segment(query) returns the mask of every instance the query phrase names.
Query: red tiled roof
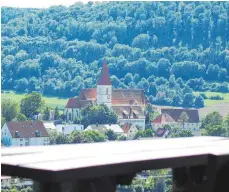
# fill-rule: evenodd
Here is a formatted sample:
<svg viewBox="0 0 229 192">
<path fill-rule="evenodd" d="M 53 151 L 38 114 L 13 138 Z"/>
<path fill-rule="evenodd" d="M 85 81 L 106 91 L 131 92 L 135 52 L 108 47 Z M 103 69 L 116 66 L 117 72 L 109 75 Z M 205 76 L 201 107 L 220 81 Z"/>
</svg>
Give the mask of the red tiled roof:
<svg viewBox="0 0 229 192">
<path fill-rule="evenodd" d="M 104 61 L 103 66 L 100 77 L 99 78 L 97 82 L 97 85 L 111 85 L 111 81 L 109 75 L 108 68 L 106 62 L 107 61 Z"/>
<path fill-rule="evenodd" d="M 48 134 L 44 126 L 43 122 L 39 121 L 17 121 L 10 121 L 12 122 L 7 122 L 6 124 L 13 138 L 15 138 L 15 132 L 18 131 L 20 136 L 20 138 L 29 138 L 36 137 L 35 133 L 37 130 L 41 132 L 40 137 L 48 137 Z"/>
<path fill-rule="evenodd" d="M 161 109 L 161 113 L 164 114 L 166 113 L 167 114 L 173 119 L 177 122 L 179 121 L 180 117 L 182 112 L 186 112 L 186 113 L 188 117 L 188 121 L 186 122 L 191 123 L 199 123 L 200 119 L 199 121 L 199 113 L 197 109 L 182 109 L 184 108 L 178 109 L 172 109 L 166 108 L 168 109 Z"/>
<path fill-rule="evenodd" d="M 152 122 L 155 124 L 159 124 L 171 122 L 175 122 L 175 120 L 169 115 L 165 113 L 166 114 L 161 114 L 155 118 Z"/>
<path fill-rule="evenodd" d="M 86 100 L 96 100 L 97 89 L 95 88 L 92 88 L 88 89 L 84 89 L 81 91 L 83 95 Z"/>
<path fill-rule="evenodd" d="M 70 98 L 67 103 L 66 108 L 79 108 L 80 106 L 78 102 L 78 98 L 76 97 L 74 98 Z"/>
<path fill-rule="evenodd" d="M 139 89 L 113 89 L 112 92 L 112 105 L 130 105 L 130 104 L 137 105 L 144 105 L 146 101 L 145 98 L 145 96 L 143 90 Z"/>
<path fill-rule="evenodd" d="M 124 133 L 128 133 L 132 125 L 131 123 L 126 123 L 122 126 L 122 131 L 123 129 Z"/>
<path fill-rule="evenodd" d="M 112 89 L 112 106 L 118 106 L 122 105 L 126 106 L 131 104 L 132 105 L 134 106 L 139 105 L 144 105 L 146 101 L 146 99 L 143 90 L 139 89 Z M 82 102 L 84 103 L 90 101 L 96 101 L 97 88 L 91 88 L 89 89 L 82 89 L 80 93 L 78 98 L 70 98 L 67 103 L 66 108 L 78 108 L 83 107 L 80 105 L 84 105 Z"/>
<path fill-rule="evenodd" d="M 112 106 L 112 108 L 118 116 L 118 117 L 126 119 L 129 119 L 129 115 L 130 115 L 130 119 L 145 118 L 143 108 L 140 106 L 131 106 L 133 107 L 127 106 Z M 136 113 L 138 113 L 138 116 L 136 116 Z M 125 114 L 126 113 L 128 114 Z"/>
</svg>

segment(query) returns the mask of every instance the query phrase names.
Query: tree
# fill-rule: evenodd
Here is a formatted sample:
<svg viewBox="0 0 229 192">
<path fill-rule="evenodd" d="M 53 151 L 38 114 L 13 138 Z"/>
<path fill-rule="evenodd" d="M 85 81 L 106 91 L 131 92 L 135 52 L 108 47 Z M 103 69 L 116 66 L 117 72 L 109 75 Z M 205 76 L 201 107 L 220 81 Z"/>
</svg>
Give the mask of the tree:
<svg viewBox="0 0 229 192">
<path fill-rule="evenodd" d="M 116 124 L 117 122 L 117 116 L 115 112 L 111 109 L 110 109 L 105 105 L 101 104 L 103 105 L 97 105 L 91 106 L 93 105 L 88 106 L 82 110 L 82 124 L 86 127 L 91 124 Z"/>
<path fill-rule="evenodd" d="M 2 109 L 2 115 L 5 119 L 6 121 L 10 121 L 14 119 L 19 111 L 19 107 L 17 102 L 16 102 L 11 99 L 3 99 L 2 102 L 1 107 L 2 107 L 1 111 Z"/>
<path fill-rule="evenodd" d="M 91 141 L 96 142 L 101 142 L 105 141 L 105 135 L 104 135 L 101 133 L 95 130 L 89 130 L 84 132 L 83 133 L 83 138 L 84 138 L 83 142 L 89 140 L 91 143 Z"/>
<path fill-rule="evenodd" d="M 153 133 L 152 129 L 146 129 L 144 132 L 144 137 L 153 137 Z"/>
<path fill-rule="evenodd" d="M 46 107 L 44 111 L 44 118 L 45 120 L 49 120 L 50 118 L 50 111 L 48 107 Z"/>
<path fill-rule="evenodd" d="M 106 131 L 105 134 L 107 136 L 108 140 L 112 141 L 117 140 L 118 136 L 117 135 L 113 130 L 110 129 Z"/>
<path fill-rule="evenodd" d="M 146 124 L 150 123 L 150 117 L 153 112 L 153 109 L 151 104 L 147 104 L 145 108 L 146 122 Z"/>
<path fill-rule="evenodd" d="M 144 131 L 140 129 L 141 130 L 138 130 L 134 137 L 134 139 L 138 139 L 139 138 L 144 137 Z"/>
<path fill-rule="evenodd" d="M 1 116 L 1 129 L 3 127 L 6 122 L 6 121 L 5 117 Z"/>
<path fill-rule="evenodd" d="M 69 143 L 67 136 L 62 133 L 58 133 L 56 140 L 56 144 L 65 144 Z"/>
<path fill-rule="evenodd" d="M 18 121 L 26 121 L 27 119 L 25 115 L 20 113 L 16 115 L 18 116 L 16 117 Z"/>
<path fill-rule="evenodd" d="M 183 128 L 184 130 L 185 121 L 186 123 L 189 119 L 189 118 L 186 112 L 184 111 L 183 111 L 180 116 L 180 119 L 179 119 L 182 123 Z"/>
<path fill-rule="evenodd" d="M 191 137 L 195 135 L 193 135 L 191 130 L 177 129 L 175 132 L 174 129 L 170 136 L 172 138 L 187 137 Z"/>
<path fill-rule="evenodd" d="M 55 130 L 48 130 L 50 129 L 47 130 L 49 137 L 49 144 L 52 145 L 56 144 L 56 141 L 58 136 L 58 132 Z"/>
<path fill-rule="evenodd" d="M 195 106 L 199 108 L 205 107 L 204 106 L 204 100 L 202 96 L 200 95 L 198 95 L 195 99 Z"/>
<path fill-rule="evenodd" d="M 227 136 L 227 129 L 221 124 L 219 125 L 209 125 L 205 127 L 205 131 L 204 135 L 213 136 L 219 136 L 223 137 Z"/>
<path fill-rule="evenodd" d="M 201 128 L 204 129 L 209 126 L 220 125 L 221 125 L 223 121 L 223 117 L 217 112 L 215 112 L 217 111 L 213 112 L 209 114 L 202 120 L 201 124 Z"/>
<path fill-rule="evenodd" d="M 60 114 L 59 115 L 59 111 L 58 107 L 56 107 L 54 113 L 54 119 L 57 120 L 58 119 Z"/>
<path fill-rule="evenodd" d="M 21 106 L 20 104 L 21 112 L 22 113 L 28 118 L 30 118 L 32 114 L 36 112 L 40 112 L 42 109 L 44 105 L 44 102 L 40 93 L 30 93 L 32 94 L 27 94 L 21 101 Z"/>
<path fill-rule="evenodd" d="M 227 135 L 229 136 L 229 112 L 223 121 L 223 125 L 227 131 Z"/>
</svg>

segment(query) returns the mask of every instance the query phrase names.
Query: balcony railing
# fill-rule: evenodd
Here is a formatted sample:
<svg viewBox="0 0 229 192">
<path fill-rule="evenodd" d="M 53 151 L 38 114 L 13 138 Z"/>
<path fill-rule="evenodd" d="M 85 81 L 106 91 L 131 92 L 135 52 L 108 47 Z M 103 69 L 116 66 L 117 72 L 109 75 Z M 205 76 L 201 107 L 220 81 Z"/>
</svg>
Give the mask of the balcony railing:
<svg viewBox="0 0 229 192">
<path fill-rule="evenodd" d="M 58 192 L 64 191 L 73 192 L 114 192 L 117 185 L 129 185 L 137 173 L 146 170 L 172 168 L 173 172 L 173 191 L 195 192 L 225 192 L 229 191 L 228 183 L 229 179 L 229 139 L 217 137 L 193 137 L 189 138 L 164 139 L 158 140 L 143 140 L 82 144 L 59 145 L 53 146 L 44 146 L 14 147 L 2 149 L 1 160 L 2 175 L 6 175 L 32 179 L 40 182 L 40 190 Z"/>
</svg>

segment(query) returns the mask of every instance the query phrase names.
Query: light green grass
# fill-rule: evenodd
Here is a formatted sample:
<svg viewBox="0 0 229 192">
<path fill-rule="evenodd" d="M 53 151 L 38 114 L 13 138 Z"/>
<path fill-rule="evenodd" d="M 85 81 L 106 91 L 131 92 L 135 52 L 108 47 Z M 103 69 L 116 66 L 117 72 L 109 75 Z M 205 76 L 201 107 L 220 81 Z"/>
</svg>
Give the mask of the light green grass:
<svg viewBox="0 0 229 192">
<path fill-rule="evenodd" d="M 45 104 L 48 106 L 52 108 L 58 107 L 60 109 L 64 109 L 67 103 L 67 101 L 68 99 L 59 98 L 55 97 L 51 97 L 43 96 L 44 101 L 45 99 Z M 8 93 L 1 93 L 1 99 L 8 98 L 10 98 L 15 101 L 20 102 L 25 96 L 25 94 L 19 94 L 11 91 Z"/>
<path fill-rule="evenodd" d="M 229 93 L 225 93 L 213 92 L 194 92 L 195 95 L 199 95 L 201 93 L 205 93 L 205 94 L 207 97 L 214 96 L 218 95 L 224 98 L 224 100 L 215 100 L 205 99 L 204 103 L 206 107 L 207 106 L 210 106 L 221 103 L 229 103 Z"/>
</svg>

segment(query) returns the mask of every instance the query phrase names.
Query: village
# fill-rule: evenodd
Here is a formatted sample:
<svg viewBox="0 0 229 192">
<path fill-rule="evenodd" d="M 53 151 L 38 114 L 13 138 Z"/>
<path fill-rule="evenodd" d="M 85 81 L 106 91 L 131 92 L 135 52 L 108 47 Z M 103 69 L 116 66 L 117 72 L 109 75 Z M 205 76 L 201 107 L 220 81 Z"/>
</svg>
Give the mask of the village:
<svg viewBox="0 0 229 192">
<path fill-rule="evenodd" d="M 155 106 L 149 103 L 142 89 L 112 89 L 108 68 L 105 60 L 97 83 L 96 88 L 86 89 L 82 89 L 78 97 L 70 98 L 67 103 L 64 111 L 62 115 L 65 119 L 55 118 L 55 110 L 48 111 L 49 114 L 33 113 L 31 120 L 21 121 L 10 121 L 5 123 L 2 128 L 2 137 L 1 139 L 2 147 L 17 147 L 30 146 L 49 145 L 70 143 L 66 140 L 71 137 L 77 137 L 77 133 L 93 133 L 97 132 L 102 135 L 106 135 L 105 139 L 94 139 L 78 140 L 74 138 L 71 143 L 124 140 L 143 139 L 160 139 L 167 138 L 175 132 L 182 130 L 192 134 L 186 136 L 201 136 L 200 126 L 201 124 L 198 109 L 193 109 L 166 107 Z M 113 116 L 117 118 L 116 120 L 102 115 L 100 118 L 107 118 L 103 124 L 96 122 L 96 116 L 93 124 L 87 123 L 88 125 L 81 124 L 82 118 L 82 113 L 86 113 L 94 106 L 102 106 L 102 109 L 108 111 L 113 110 Z M 1 179 L 2 187 L 6 188 L 10 186 L 25 187 L 30 187 L 34 183 L 30 180 L 14 178 L 3 176 Z M 53 135 L 59 135 L 59 138 L 52 139 Z"/>
<path fill-rule="evenodd" d="M 83 132 L 91 130 L 95 130 L 103 134 L 110 130 L 123 140 L 141 139 L 141 133 L 148 131 L 147 137 L 154 139 L 167 138 L 172 131 L 173 128 L 178 128 L 182 130 L 188 130 L 195 136 L 201 136 L 200 126 L 201 124 L 198 109 L 177 108 L 169 107 L 163 107 L 152 105 L 148 102 L 143 90 L 137 89 L 112 89 L 112 85 L 110 80 L 108 68 L 106 62 L 104 61 L 100 77 L 97 82 L 96 88 L 82 89 L 78 97 L 70 98 L 67 103 L 64 112 L 65 120 L 55 119 L 55 115 L 54 110 L 50 110 L 48 119 L 44 120 L 44 114 L 36 113 L 32 115 L 32 120 L 28 121 L 16 121 L 6 122 L 2 128 L 2 146 L 24 146 L 45 145 L 49 145 L 50 141 L 48 131 L 55 131 L 66 136 L 70 135 L 73 131 Z M 100 105 L 105 106 L 113 111 L 117 117 L 117 122 L 113 123 L 112 121 L 101 124 L 95 120 L 93 124 L 88 124 L 85 128 L 85 124 L 81 124 L 80 120 L 76 123 L 76 119 L 80 119 L 82 111 L 88 106 Z M 152 119 L 152 113 L 154 117 Z"/>
</svg>

